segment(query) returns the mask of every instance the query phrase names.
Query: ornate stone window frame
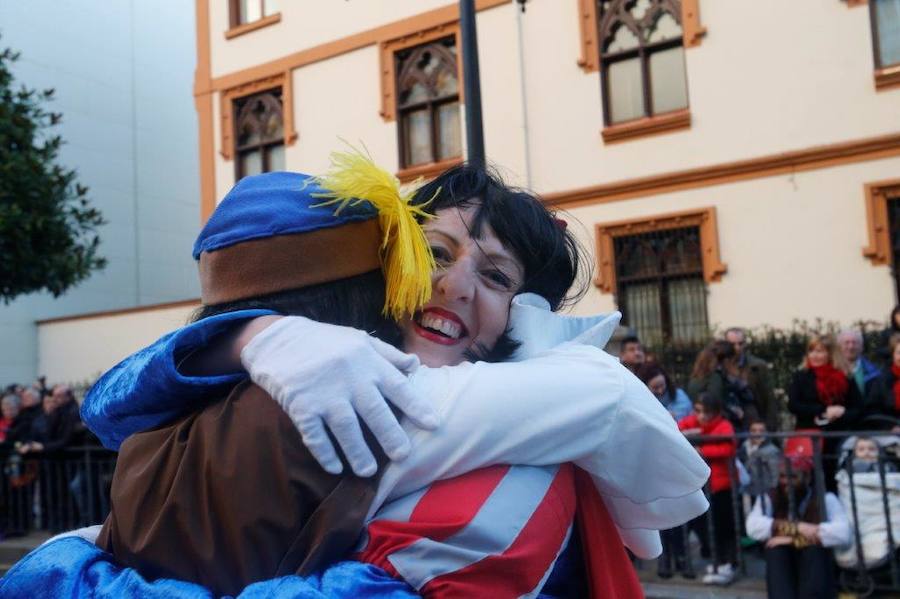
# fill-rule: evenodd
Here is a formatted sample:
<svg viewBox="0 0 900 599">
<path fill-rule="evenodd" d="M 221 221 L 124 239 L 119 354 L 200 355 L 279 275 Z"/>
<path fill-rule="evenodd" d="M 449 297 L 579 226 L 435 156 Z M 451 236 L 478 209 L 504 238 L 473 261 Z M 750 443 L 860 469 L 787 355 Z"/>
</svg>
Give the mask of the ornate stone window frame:
<svg viewBox="0 0 900 599">
<path fill-rule="evenodd" d="M 614 245 L 614 239 L 621 236 L 693 226 L 699 227 L 703 267 L 703 276 L 706 283 L 718 282 L 727 271 L 727 265 L 720 260 L 716 207 L 706 207 L 686 211 L 663 214 L 607 223 L 595 224 L 597 269 L 594 283 L 602 292 L 615 294 L 617 290 Z"/>
<path fill-rule="evenodd" d="M 577 0 L 578 8 L 581 55 L 577 62 L 580 67 L 587 73 L 597 72 L 600 68 L 597 0 Z M 686 49 L 699 46 L 707 31 L 700 23 L 699 10 L 699 0 L 681 0 L 681 23 L 683 34 L 683 47 Z"/>
<path fill-rule="evenodd" d="M 885 181 L 871 183 L 864 185 L 868 234 L 869 244 L 862 249 L 863 256 L 871 261 L 872 265 L 893 265 L 893 254 L 891 250 L 890 227 L 888 215 L 888 201 L 892 199 L 900 199 L 900 179 L 894 179 Z"/>
<path fill-rule="evenodd" d="M 465 101 L 464 97 L 461 52 L 461 36 L 458 20 L 448 23 L 444 23 L 409 34 L 379 42 L 380 79 L 381 91 L 381 107 L 380 114 L 385 122 L 394 122 L 397 118 L 397 80 L 395 53 L 413 47 L 451 36 L 455 37 L 458 59 L 457 64 L 459 87 L 459 105 L 463 105 Z M 401 182 L 409 182 L 420 178 L 429 179 L 452 167 L 463 163 L 463 157 L 403 168 L 396 173 Z"/>
<path fill-rule="evenodd" d="M 281 87 L 284 133 L 284 143 L 286 147 L 294 144 L 298 137 L 297 133 L 294 128 L 294 113 L 291 71 L 286 71 L 273 76 L 267 77 L 224 90 L 220 95 L 220 155 L 227 160 L 232 160 L 234 156 L 234 100 L 263 91 Z"/>
</svg>

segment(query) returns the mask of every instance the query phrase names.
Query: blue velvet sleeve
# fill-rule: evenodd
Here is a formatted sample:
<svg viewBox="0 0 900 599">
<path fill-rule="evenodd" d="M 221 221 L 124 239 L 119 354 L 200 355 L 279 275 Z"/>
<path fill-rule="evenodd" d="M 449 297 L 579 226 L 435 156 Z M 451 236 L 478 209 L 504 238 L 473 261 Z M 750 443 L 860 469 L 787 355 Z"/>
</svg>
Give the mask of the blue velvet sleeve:
<svg viewBox="0 0 900 599">
<path fill-rule="evenodd" d="M 274 312 L 265 310 L 243 310 L 213 316 L 188 325 L 164 336 L 151 345 L 128 357 L 103 375 L 88 391 L 81 408 L 82 419 L 108 449 L 117 450 L 124 439 L 136 432 L 150 429 L 170 421 L 189 410 L 200 401 L 226 391 L 246 377 L 244 372 L 205 377 L 188 377 L 178 372 L 177 366 L 182 359 L 193 351 L 208 345 L 211 339 L 230 330 L 242 321 Z"/>
</svg>

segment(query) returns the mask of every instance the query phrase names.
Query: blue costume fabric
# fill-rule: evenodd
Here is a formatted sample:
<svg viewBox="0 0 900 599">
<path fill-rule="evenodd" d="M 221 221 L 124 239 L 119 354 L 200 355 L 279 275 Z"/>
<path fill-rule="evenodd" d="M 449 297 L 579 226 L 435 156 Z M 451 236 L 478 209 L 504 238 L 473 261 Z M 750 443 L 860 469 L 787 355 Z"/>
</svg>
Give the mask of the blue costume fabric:
<svg viewBox="0 0 900 599">
<path fill-rule="evenodd" d="M 202 252 L 211 252 L 251 240 L 310 232 L 372 219 L 378 216 L 377 210 L 367 202 L 353 202 L 336 211 L 334 206 L 323 205 L 330 193 L 316 184 L 312 176 L 291 172 L 272 172 L 241 179 L 219 204 L 198 236 L 193 249 L 193 256 L 196 261 Z"/>
<path fill-rule="evenodd" d="M 203 587 L 192 583 L 167 579 L 147 580 L 134 570 L 117 565 L 110 555 L 86 540 L 76 537 L 66 537 L 43 545 L 18 562 L 0 581 L 0 596 L 7 598 L 47 599 L 68 598 L 104 598 L 139 597 L 146 599 L 212 599 L 216 596 Z M 418 596 L 405 582 L 395 579 L 379 568 L 368 564 L 348 561 L 335 564 L 321 574 L 305 577 L 291 576 L 255 583 L 247 587 L 238 595 L 238 599 L 261 599 L 275 597 L 289 597 L 297 599 L 310 599 L 367 597 L 385 599 L 407 599 Z"/>
<path fill-rule="evenodd" d="M 222 395 L 247 377 L 245 372 L 217 376 L 187 377 L 178 372 L 177 365 L 196 348 L 207 346 L 211 339 L 230 330 L 242 321 L 273 313 L 266 310 L 243 310 L 213 316 L 189 325 L 167 335 L 118 364 L 102 376 L 89 390 L 81 407 L 81 419 L 98 436 L 105 447 L 117 451 L 125 438 L 137 432 L 148 430 L 169 422 L 199 406 L 205 399 Z"/>
</svg>

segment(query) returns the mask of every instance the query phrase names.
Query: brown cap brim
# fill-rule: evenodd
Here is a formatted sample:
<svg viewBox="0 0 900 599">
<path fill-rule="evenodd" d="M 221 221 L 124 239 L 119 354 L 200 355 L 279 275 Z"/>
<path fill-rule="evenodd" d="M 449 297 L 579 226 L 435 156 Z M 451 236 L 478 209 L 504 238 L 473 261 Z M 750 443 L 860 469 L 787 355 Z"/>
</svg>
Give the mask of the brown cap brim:
<svg viewBox="0 0 900 599">
<path fill-rule="evenodd" d="M 377 218 L 304 233 L 281 235 L 248 241 L 211 252 L 203 252 L 198 260 L 201 285 L 201 300 L 204 305 L 214 305 L 342 279 L 380 269 L 381 233 Z"/>
</svg>

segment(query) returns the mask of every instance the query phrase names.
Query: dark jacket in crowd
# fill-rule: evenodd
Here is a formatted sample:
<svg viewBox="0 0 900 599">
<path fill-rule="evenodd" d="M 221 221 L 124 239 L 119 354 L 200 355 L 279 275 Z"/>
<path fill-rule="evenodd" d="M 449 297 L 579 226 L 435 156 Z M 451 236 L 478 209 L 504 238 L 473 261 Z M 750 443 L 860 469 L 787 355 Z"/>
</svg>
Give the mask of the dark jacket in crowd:
<svg viewBox="0 0 900 599">
<path fill-rule="evenodd" d="M 68 409 L 66 405 L 61 407 L 48 414 L 42 411 L 32 422 L 30 432 L 26 440 L 42 443 L 44 452 L 53 452 L 72 444 L 79 427 L 80 421 L 77 410 Z"/>
<path fill-rule="evenodd" d="M 845 409 L 844 416 L 824 426 L 820 426 L 815 423 L 815 419 L 826 412 L 826 405 L 819 400 L 814 372 L 810 369 L 799 369 L 793 375 L 789 390 L 789 409 L 796 417 L 796 429 L 850 430 L 855 428 L 862 413 L 863 405 L 862 398 L 856 385 L 853 381 L 848 379 L 847 393 L 842 404 Z"/>
<path fill-rule="evenodd" d="M 700 394 L 705 392 L 720 399 L 723 407 L 723 414 L 737 430 L 745 430 L 751 421 L 758 418 L 758 410 L 752 394 L 746 384 L 741 380 L 732 379 L 719 368 L 711 373 L 708 377 L 690 379 L 687 389 L 688 394 L 694 402 L 699 401 Z M 742 414 L 737 413 L 738 408 Z"/>
<path fill-rule="evenodd" d="M 770 369 L 768 363 L 748 352 L 744 352 L 743 356 L 738 366 L 741 378 L 745 381 L 751 393 L 760 417 L 765 423 L 768 430 L 773 431 L 780 430 L 780 416 L 782 407 L 775 396 Z"/>
<path fill-rule="evenodd" d="M 897 378 L 890 367 L 883 369 L 880 375 L 875 379 L 869 387 L 869 391 L 865 399 L 865 415 L 882 415 L 889 416 L 900 419 L 900 412 L 896 408 L 893 388 Z"/>
<path fill-rule="evenodd" d="M 860 391 L 863 398 L 867 397 L 871 394 L 874 387 L 881 374 L 881 372 L 878 367 L 863 356 L 859 358 L 858 366 L 861 370 L 863 387 Z M 847 376 L 851 382 L 856 384 L 856 380 L 855 373 L 851 373 Z"/>
<path fill-rule="evenodd" d="M 13 422 L 12 426 L 7 434 L 6 442 L 10 444 L 17 442 L 24 442 L 30 440 L 30 435 L 33 421 L 44 412 L 39 404 L 20 410 L 20 411 Z"/>
</svg>

